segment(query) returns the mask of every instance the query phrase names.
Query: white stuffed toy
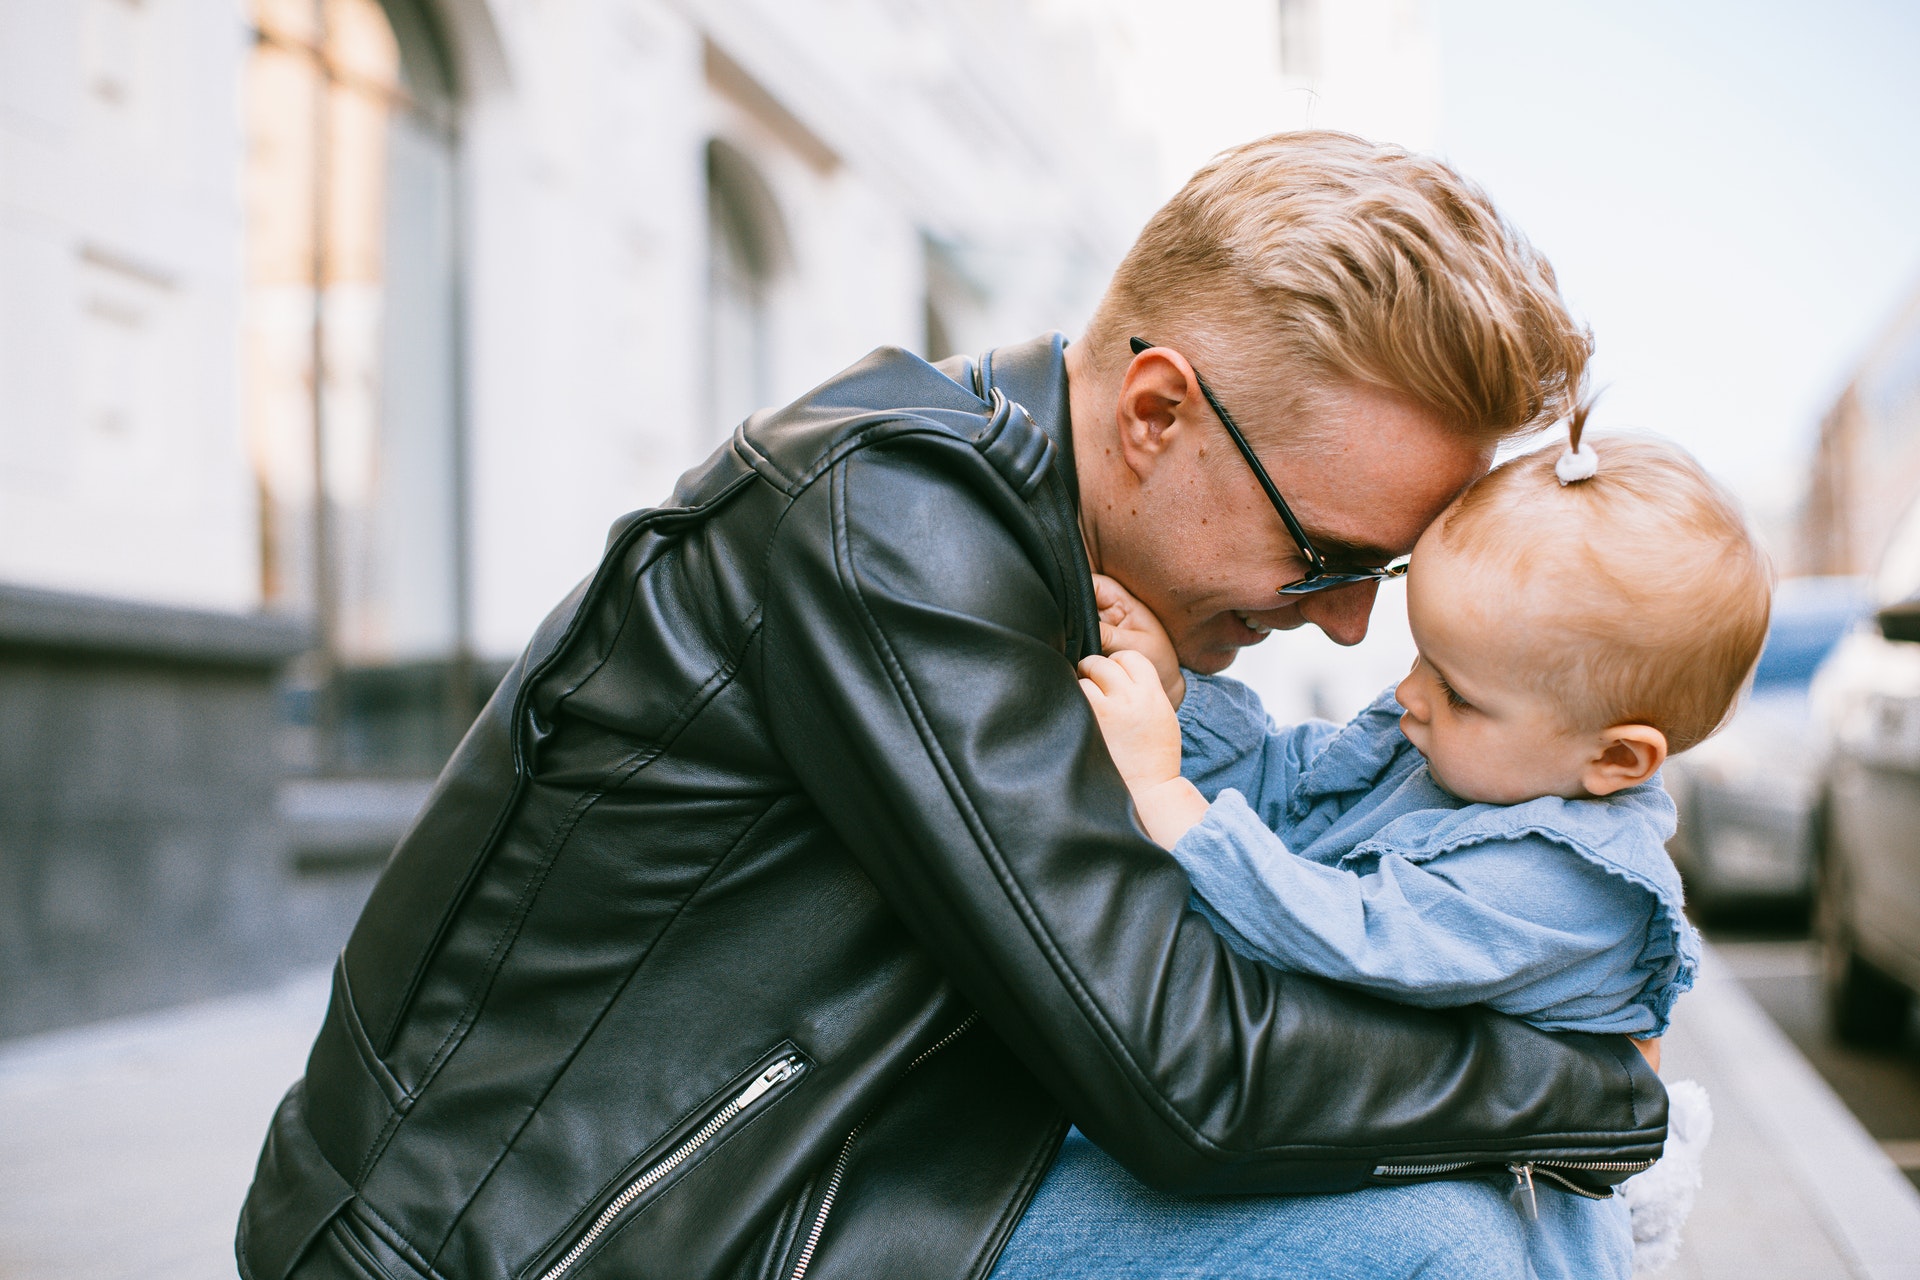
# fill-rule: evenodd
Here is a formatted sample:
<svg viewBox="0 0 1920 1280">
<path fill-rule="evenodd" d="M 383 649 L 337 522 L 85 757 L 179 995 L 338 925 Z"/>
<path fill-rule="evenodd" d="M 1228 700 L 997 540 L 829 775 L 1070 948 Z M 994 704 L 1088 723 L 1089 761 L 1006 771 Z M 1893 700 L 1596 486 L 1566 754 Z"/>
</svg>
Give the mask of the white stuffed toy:
<svg viewBox="0 0 1920 1280">
<path fill-rule="evenodd" d="M 1714 1123 L 1706 1089 L 1690 1079 L 1669 1084 L 1669 1132 L 1662 1157 L 1650 1168 L 1623 1183 L 1619 1191 L 1630 1210 L 1634 1249 L 1634 1276 L 1649 1276 L 1667 1267 L 1677 1258 L 1681 1243 L 1681 1229 L 1689 1215 L 1702 1180 L 1702 1157 Z"/>
</svg>

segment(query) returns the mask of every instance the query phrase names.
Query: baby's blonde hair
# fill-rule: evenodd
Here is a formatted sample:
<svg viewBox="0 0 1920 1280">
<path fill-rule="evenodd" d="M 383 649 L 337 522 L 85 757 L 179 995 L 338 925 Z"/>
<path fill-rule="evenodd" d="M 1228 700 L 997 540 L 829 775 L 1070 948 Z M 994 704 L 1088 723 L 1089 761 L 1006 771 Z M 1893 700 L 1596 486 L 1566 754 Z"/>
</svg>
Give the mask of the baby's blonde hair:
<svg viewBox="0 0 1920 1280">
<path fill-rule="evenodd" d="M 1563 306 L 1550 265 L 1495 209 L 1483 191 L 1439 160 L 1335 132 L 1290 132 L 1257 140 L 1216 155 L 1152 218 L 1120 265 L 1083 338 L 1099 368 L 1124 366 L 1130 336 L 1180 349 L 1237 405 L 1270 398 L 1269 384 L 1284 382 L 1283 396 L 1310 399 L 1317 389 L 1340 382 L 1371 384 L 1402 393 L 1472 439 L 1495 440 L 1519 435 L 1571 413 L 1591 351 L 1591 336 Z"/>
<path fill-rule="evenodd" d="M 1773 578 L 1771 565 L 1730 494 L 1680 448 L 1645 437 L 1611 436 L 1588 441 L 1598 454 L 1598 474 L 1563 487 L 1554 471 L 1563 450 L 1552 446 L 1511 460 L 1471 486 L 1442 518 L 1441 544 L 1510 575 L 1531 607 L 1517 624 L 1539 627 L 1564 658 L 1538 677 L 1581 729 L 1638 722 L 1661 730 L 1675 754 L 1708 738 L 1728 717 L 1758 659 L 1768 628 Z"/>
</svg>

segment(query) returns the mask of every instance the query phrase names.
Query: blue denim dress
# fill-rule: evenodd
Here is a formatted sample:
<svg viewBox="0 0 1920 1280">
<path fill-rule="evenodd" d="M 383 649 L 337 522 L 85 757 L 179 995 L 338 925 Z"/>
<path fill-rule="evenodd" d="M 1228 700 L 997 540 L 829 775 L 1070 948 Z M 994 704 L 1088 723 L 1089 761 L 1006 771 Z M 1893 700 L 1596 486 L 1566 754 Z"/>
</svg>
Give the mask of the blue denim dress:
<svg viewBox="0 0 1920 1280">
<path fill-rule="evenodd" d="M 1461 801 L 1441 788 L 1397 725 L 1402 708 L 1386 692 L 1344 728 L 1317 721 L 1283 729 L 1271 725 L 1255 693 L 1233 679 L 1190 675 L 1182 708 L 1183 772 L 1213 804 L 1172 850 L 1194 884 L 1198 904 L 1235 949 L 1279 968 L 1318 975 L 1404 1003 L 1432 1007 L 1484 1004 L 1547 1029 L 1649 1036 L 1665 1033 L 1674 1000 L 1694 982 L 1701 944 L 1683 915 L 1681 882 L 1663 847 L 1674 830 L 1674 805 L 1656 780 L 1602 799 L 1543 798 L 1507 806 Z"/>
<path fill-rule="evenodd" d="M 1663 846 L 1674 830 L 1674 806 L 1657 780 L 1601 799 L 1542 798 L 1507 806 L 1462 801 L 1443 790 L 1397 724 L 1402 710 L 1389 690 L 1345 727 L 1316 721 L 1284 729 L 1273 726 L 1254 692 L 1230 678 L 1189 675 L 1182 709 L 1183 772 L 1213 804 L 1172 850 L 1195 887 L 1196 903 L 1235 949 L 1279 968 L 1322 976 L 1404 1003 L 1432 1007 L 1484 1004 L 1548 1030 L 1660 1035 L 1667 1029 L 1674 1000 L 1693 983 L 1701 954 L 1698 936 L 1682 914 L 1682 884 Z M 1544 1190 L 1538 1221 L 1525 1224 L 1530 1265 L 1539 1277 L 1607 1275 L 1631 1247 L 1627 1213 L 1618 1199 L 1601 1203 Z"/>
</svg>

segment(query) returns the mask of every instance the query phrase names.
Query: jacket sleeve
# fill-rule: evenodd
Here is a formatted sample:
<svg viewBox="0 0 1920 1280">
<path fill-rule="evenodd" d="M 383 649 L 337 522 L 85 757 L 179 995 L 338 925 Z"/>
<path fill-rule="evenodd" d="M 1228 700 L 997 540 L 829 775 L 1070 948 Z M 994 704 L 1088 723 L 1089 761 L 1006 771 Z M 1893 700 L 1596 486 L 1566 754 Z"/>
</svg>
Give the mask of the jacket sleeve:
<svg viewBox="0 0 1920 1280">
<path fill-rule="evenodd" d="M 1473 844 L 1423 863 L 1389 852 L 1363 875 L 1292 855 L 1236 793 L 1228 792 L 1213 804 L 1204 820 L 1186 833 L 1172 850 L 1199 894 L 1250 954 L 1275 966 L 1348 984 L 1408 1004 L 1435 1007 L 1481 1004 L 1560 1028 L 1648 1035 L 1657 1029 L 1653 1008 L 1624 998 L 1645 985 L 1635 975 L 1654 902 L 1643 888 L 1536 836 Z M 1615 999 L 1593 1001 L 1597 991 Z"/>
<path fill-rule="evenodd" d="M 1666 1124 L 1664 1091 L 1624 1038 L 1552 1037 L 1490 1012 L 1411 1010 L 1277 971 L 1237 955 L 1189 904 L 1189 883 L 1172 859 L 1140 833 L 1064 650 L 1066 573 L 1023 501 L 964 441 L 910 438 L 849 453 L 795 496 L 769 551 L 758 676 L 775 747 L 908 928 L 1084 1130 L 1146 1183 L 1194 1193 L 1336 1190 L 1363 1182 L 1375 1161 L 1398 1153 L 1433 1160 L 1633 1160 L 1656 1155 Z"/>
<path fill-rule="evenodd" d="M 1327 721 L 1312 720 L 1282 729 L 1274 725 L 1255 691 L 1230 678 L 1185 672 L 1186 690 L 1178 715 L 1182 736 L 1182 773 L 1211 801 L 1229 788 L 1236 791 L 1271 830 L 1286 825 L 1286 812 L 1292 789 L 1340 729 Z"/>
</svg>

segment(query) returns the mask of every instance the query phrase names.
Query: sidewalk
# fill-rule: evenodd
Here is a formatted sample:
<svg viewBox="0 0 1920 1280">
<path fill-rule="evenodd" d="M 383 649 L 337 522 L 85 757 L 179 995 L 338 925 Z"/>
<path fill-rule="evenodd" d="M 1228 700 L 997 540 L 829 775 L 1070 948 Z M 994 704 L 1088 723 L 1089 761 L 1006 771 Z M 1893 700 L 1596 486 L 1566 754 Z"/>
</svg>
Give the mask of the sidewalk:
<svg viewBox="0 0 1920 1280">
<path fill-rule="evenodd" d="M 324 973 L 313 973 L 276 991 L 223 1000 L 0 1045 L 0 1280 L 232 1280 L 233 1231 L 271 1111 L 300 1073 L 329 991 Z"/>
<path fill-rule="evenodd" d="M 302 1066 L 327 996 L 325 974 L 312 974 L 279 990 L 0 1046 L 0 1280 L 230 1280 L 232 1230 L 269 1115 Z M 1920 1280 L 1920 1197 L 1719 961 L 1710 954 L 1699 988 L 1681 1001 L 1677 1023 L 1665 1046 L 1666 1076 L 1701 1080 L 1712 1096 L 1717 1126 L 1706 1156 L 1706 1180 L 1681 1259 L 1661 1280 Z"/>
<path fill-rule="evenodd" d="M 1705 1157 L 1704 1185 L 1688 1228 L 1683 1255 L 1661 1280 L 1840 1280 L 1920 1280 L 1920 1195 L 1739 983 L 1718 954 L 1709 947 L 1698 986 L 1678 1002 L 1674 1027 L 1663 1047 L 1663 1076 L 1669 1080 L 1692 1078 L 1707 1087 L 1716 1123 Z"/>
</svg>

